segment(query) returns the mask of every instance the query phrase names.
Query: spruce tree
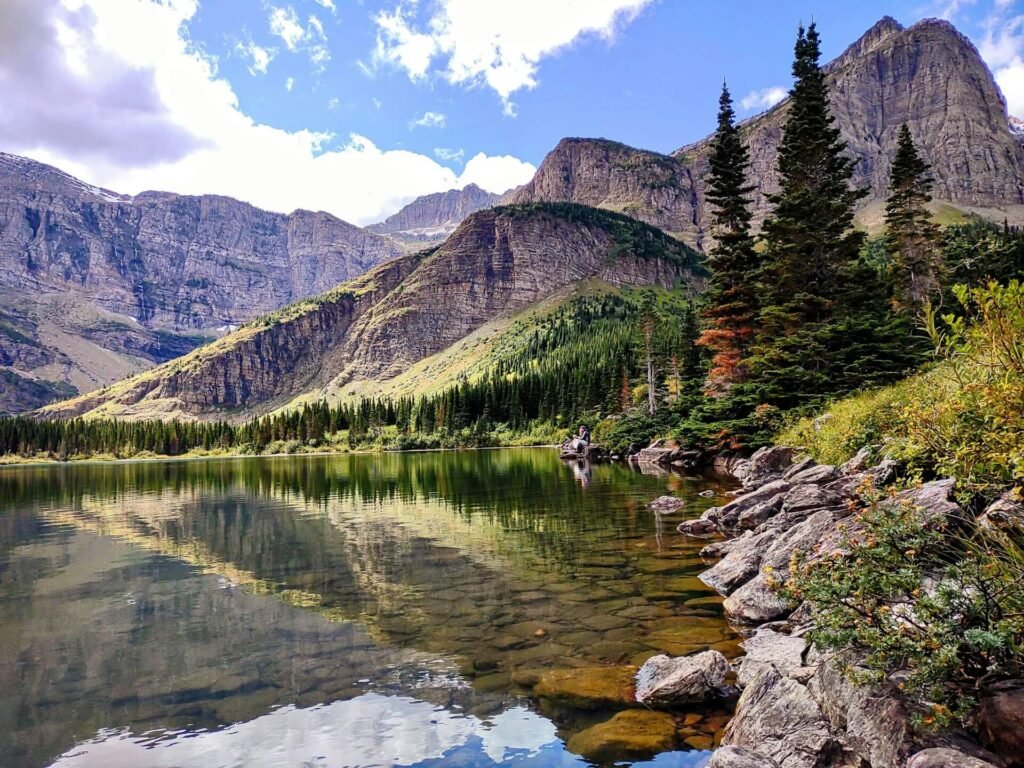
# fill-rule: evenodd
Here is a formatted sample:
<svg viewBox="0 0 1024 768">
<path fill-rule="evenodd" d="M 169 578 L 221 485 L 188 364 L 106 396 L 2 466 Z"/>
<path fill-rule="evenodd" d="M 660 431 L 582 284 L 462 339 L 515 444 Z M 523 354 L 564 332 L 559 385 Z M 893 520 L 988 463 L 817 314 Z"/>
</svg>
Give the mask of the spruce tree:
<svg viewBox="0 0 1024 768">
<path fill-rule="evenodd" d="M 756 350 L 749 367 L 759 402 L 783 408 L 809 404 L 819 395 L 832 392 L 852 381 L 847 349 L 851 339 L 843 337 L 858 332 L 848 321 L 862 295 L 854 279 L 864 235 L 852 229 L 856 204 L 867 192 L 850 187 L 855 163 L 844 154 L 846 148 L 831 114 L 826 76 L 820 66 L 820 40 L 814 23 L 806 29 L 799 27 L 793 67 L 794 83 L 790 96 L 777 160 L 781 191 L 769 196 L 774 212 L 763 224 L 764 255 L 758 276 L 759 328 Z"/>
<path fill-rule="evenodd" d="M 727 85 L 723 83 L 719 104 L 718 123 L 712 147 L 707 197 L 712 209 L 714 243 L 709 253 L 710 281 L 706 296 L 708 304 L 702 315 L 706 325 L 697 342 L 714 352 L 704 391 L 711 396 L 721 396 L 734 384 L 744 379 L 746 355 L 754 335 L 754 322 L 757 308 L 753 280 L 756 266 L 749 200 L 753 187 L 746 182 L 750 163 L 748 151 L 735 124 L 735 114 Z"/>
<path fill-rule="evenodd" d="M 900 128 L 896 153 L 890 174 L 890 194 L 886 204 L 886 245 L 891 258 L 895 293 L 894 300 L 900 308 L 918 314 L 927 300 L 939 292 L 942 273 L 942 257 L 938 246 L 939 230 L 931 221 L 927 206 L 931 199 L 932 180 L 929 174 L 930 167 L 919 155 L 907 125 L 903 124 Z"/>
</svg>

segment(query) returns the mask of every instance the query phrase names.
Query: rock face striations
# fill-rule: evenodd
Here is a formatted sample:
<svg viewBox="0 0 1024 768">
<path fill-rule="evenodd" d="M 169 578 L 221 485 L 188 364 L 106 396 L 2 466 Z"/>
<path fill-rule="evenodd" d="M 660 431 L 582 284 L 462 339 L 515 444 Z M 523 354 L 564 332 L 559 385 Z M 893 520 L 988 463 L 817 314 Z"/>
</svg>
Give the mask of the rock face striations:
<svg viewBox="0 0 1024 768">
<path fill-rule="evenodd" d="M 947 22 L 927 19 L 906 29 L 886 16 L 828 66 L 833 112 L 851 155 L 859 160 L 854 182 L 871 190 L 861 213 L 862 223 L 870 226 L 879 223 L 898 131 L 907 122 L 924 158 L 931 163 L 936 201 L 963 210 L 1024 221 L 1024 148 L 1007 115 L 1006 104 L 988 68 L 970 41 Z M 709 222 L 704 185 L 711 145 L 708 138 L 666 156 L 599 139 L 565 139 L 545 158 L 533 180 L 504 198 L 510 202 L 565 200 L 616 210 L 657 226 L 694 245 L 702 245 Z M 751 153 L 756 221 L 763 220 L 769 208 L 766 195 L 777 190 L 776 156 L 787 111 L 786 101 L 741 125 Z"/>
<path fill-rule="evenodd" d="M 251 318 L 327 289 L 403 252 L 395 243 L 321 212 L 297 211 L 290 215 L 270 213 L 229 198 L 214 196 L 191 197 L 150 191 L 131 198 L 93 187 L 44 164 L 0 153 L 0 363 L 7 378 L 0 380 L 0 412 L 40 404 L 32 391 L 44 402 L 70 385 L 82 392 L 177 356 Z"/>
<path fill-rule="evenodd" d="M 301 396 L 318 397 L 351 381 L 388 380 L 421 359 L 445 349 L 495 317 L 520 311 L 566 287 L 593 279 L 620 286 L 695 284 L 698 255 L 661 232 L 622 216 L 570 204 L 542 204 L 492 209 L 472 214 L 441 247 L 391 261 L 334 290 L 260 319 L 188 355 L 104 390 L 46 408 L 43 416 L 69 416 L 90 413 L 136 418 L 156 416 L 209 419 L 220 418 L 244 419 L 289 403 Z"/>
<path fill-rule="evenodd" d="M 421 196 L 384 221 L 367 227 L 370 232 L 387 235 L 410 249 L 420 248 L 438 244 L 451 234 L 463 220 L 473 213 L 496 205 L 500 195 L 485 191 L 473 183 L 461 189 Z"/>
</svg>

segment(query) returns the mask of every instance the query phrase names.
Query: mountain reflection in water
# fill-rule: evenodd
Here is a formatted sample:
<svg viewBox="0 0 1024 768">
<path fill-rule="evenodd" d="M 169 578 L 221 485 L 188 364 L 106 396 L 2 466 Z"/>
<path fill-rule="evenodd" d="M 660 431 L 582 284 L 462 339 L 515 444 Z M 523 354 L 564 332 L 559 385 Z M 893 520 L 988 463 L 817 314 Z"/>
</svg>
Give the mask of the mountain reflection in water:
<svg viewBox="0 0 1024 768">
<path fill-rule="evenodd" d="M 0 712 L 0 765 L 13 768 L 53 766 L 395 766 L 588 765 L 564 747 L 570 736 L 612 714 L 552 707 L 511 680 L 516 671 L 632 663 L 657 651 L 681 653 L 713 646 L 728 653 L 738 640 L 721 618 L 720 601 L 693 577 L 701 568 L 697 545 L 674 534 L 676 518 L 660 519 L 645 504 L 668 489 L 689 501 L 688 517 L 716 502 L 696 495 L 706 488 L 724 489 L 703 479 L 642 475 L 622 466 L 593 466 L 585 485 L 547 449 L 496 451 L 7 468 L 0 471 L 0 683 L 6 693 Z M 666 753 L 643 765 L 697 766 L 707 752 Z"/>
</svg>

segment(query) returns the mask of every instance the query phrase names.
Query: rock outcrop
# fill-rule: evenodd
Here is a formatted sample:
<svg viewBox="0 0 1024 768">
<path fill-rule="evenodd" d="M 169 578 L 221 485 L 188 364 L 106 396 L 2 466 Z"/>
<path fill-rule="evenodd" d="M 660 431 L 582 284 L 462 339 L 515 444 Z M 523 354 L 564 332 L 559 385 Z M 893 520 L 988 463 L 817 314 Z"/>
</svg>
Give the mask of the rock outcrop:
<svg viewBox="0 0 1024 768">
<path fill-rule="evenodd" d="M 561 204 L 490 209 L 471 215 L 439 249 L 398 258 L 337 289 L 258 320 L 189 355 L 102 391 L 48 407 L 43 416 L 67 416 L 92 412 L 131 418 L 173 415 L 185 419 L 248 418 L 287 404 L 300 395 L 323 396 L 352 382 L 388 380 L 420 360 L 445 349 L 495 317 L 518 312 L 568 287 L 593 279 L 615 286 L 655 286 L 698 285 L 696 253 L 656 230 L 621 216 L 579 206 Z"/>
<path fill-rule="evenodd" d="M 382 222 L 368 226 L 367 230 L 390 237 L 409 249 L 423 248 L 438 244 L 454 232 L 458 225 L 470 215 L 478 211 L 494 206 L 501 196 L 484 190 L 475 184 L 470 184 L 460 190 L 451 190 L 419 197 Z"/>
<path fill-rule="evenodd" d="M 704 701 L 717 695 L 730 671 L 729 661 L 719 651 L 709 650 L 691 656 L 674 658 L 664 655 L 655 656 L 645 662 L 638 672 L 636 679 L 636 699 L 639 703 L 652 706 L 685 704 Z"/>
<path fill-rule="evenodd" d="M 851 156 L 858 159 L 853 184 L 870 189 L 859 218 L 867 226 L 879 224 L 898 132 L 903 123 L 908 124 L 923 157 L 932 165 L 936 204 L 985 213 L 999 220 L 1024 221 L 1024 148 L 1007 115 L 1006 104 L 992 76 L 972 43 L 947 22 L 929 19 L 906 28 L 886 16 L 827 67 L 833 112 Z M 705 179 L 709 169 L 710 137 L 665 156 L 602 139 L 563 139 L 544 160 L 532 181 L 503 198 L 513 202 L 565 200 L 616 210 L 659 227 L 697 247 L 704 247 L 709 224 Z M 769 210 L 768 195 L 778 190 L 776 157 L 787 109 L 786 101 L 740 125 L 751 152 L 755 223 L 761 222 Z"/>
<path fill-rule="evenodd" d="M 1024 681 L 1013 681 L 989 689 L 978 712 L 978 734 L 988 751 L 960 734 L 929 736 L 913 730 L 910 712 L 892 681 L 857 686 L 844 670 L 857 667 L 858 658 L 823 653 L 806 639 L 810 625 L 810 607 L 791 604 L 775 590 L 775 573 L 784 573 L 795 553 L 811 561 L 839 556 L 862 532 L 853 511 L 859 506 L 854 497 L 865 487 L 890 484 L 897 475 L 895 463 L 887 460 L 869 468 L 866 453 L 840 467 L 820 465 L 788 448 L 775 446 L 734 465 L 747 490 L 725 506 L 707 510 L 700 520 L 683 522 L 679 530 L 689 535 L 714 533 L 733 537 L 704 547 L 702 555 L 722 558 L 699 577 L 726 597 L 724 611 L 735 622 L 760 626 L 741 644 L 746 654 L 736 662 L 736 681 L 743 691 L 719 749 L 708 765 L 739 766 L 779 765 L 783 768 L 824 768 L 837 765 L 864 768 L 941 768 L 959 766 L 1017 765 L 1023 742 L 1014 736 L 1024 714 Z M 923 525 L 965 526 L 973 523 L 955 499 L 953 480 L 931 481 L 884 497 L 880 507 L 911 506 L 918 510 Z M 1007 495 L 991 506 L 976 522 L 1002 530 L 1018 511 L 1016 498 Z"/>
<path fill-rule="evenodd" d="M 398 244 L 321 212 L 297 211 L 289 215 L 266 212 L 231 198 L 147 192 L 131 197 L 90 186 L 54 168 L 21 157 L 0 153 L 0 365 L 35 380 L 68 384 L 80 391 L 91 390 L 156 363 L 177 357 L 256 316 L 326 290 L 402 253 Z M 0 399 L 0 412 L 41 404 L 30 397 Z"/>
</svg>

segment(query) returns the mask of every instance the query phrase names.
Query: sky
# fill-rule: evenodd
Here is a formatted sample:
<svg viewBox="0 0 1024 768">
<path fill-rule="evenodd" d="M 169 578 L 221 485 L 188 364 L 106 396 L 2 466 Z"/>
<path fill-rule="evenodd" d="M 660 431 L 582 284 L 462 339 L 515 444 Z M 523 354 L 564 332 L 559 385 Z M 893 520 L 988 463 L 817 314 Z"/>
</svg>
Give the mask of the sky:
<svg viewBox="0 0 1024 768">
<path fill-rule="evenodd" d="M 792 46 L 798 24 L 815 20 L 823 38 L 823 59 L 832 59 L 885 14 L 907 25 L 926 17 L 948 18 L 975 43 L 1007 98 L 1010 113 L 1024 117 L 1024 0 L 772 0 L 337 0 L 0 0 L 0 149 L 45 161 L 98 186 L 131 195 L 147 189 L 229 195 L 270 210 L 322 209 L 360 226 L 382 219 L 419 195 L 475 184 L 498 193 L 528 181 L 546 153 L 564 136 L 600 136 L 667 153 L 712 131 L 719 88 L 727 80 L 742 118 L 762 111 L 783 97 L 790 84 Z"/>
</svg>

